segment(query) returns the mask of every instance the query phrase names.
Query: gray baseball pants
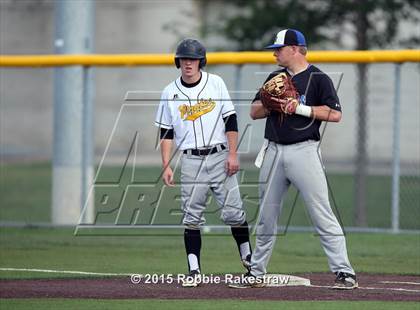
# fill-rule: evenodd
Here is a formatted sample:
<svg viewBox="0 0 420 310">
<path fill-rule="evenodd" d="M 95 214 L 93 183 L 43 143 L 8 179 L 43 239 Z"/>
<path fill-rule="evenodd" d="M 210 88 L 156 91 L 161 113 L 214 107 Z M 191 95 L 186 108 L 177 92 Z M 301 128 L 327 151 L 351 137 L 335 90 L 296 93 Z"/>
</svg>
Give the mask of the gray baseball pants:
<svg viewBox="0 0 420 310">
<path fill-rule="evenodd" d="M 266 274 L 266 269 L 274 247 L 277 231 L 278 218 L 281 212 L 283 200 L 291 183 L 298 189 L 308 211 L 316 232 L 320 237 L 322 247 L 328 259 L 329 268 L 333 272 L 343 272 L 355 274 L 348 258 L 345 238 L 342 230 L 330 206 L 326 179 L 321 160 L 318 154 L 318 142 L 311 140 L 289 145 L 282 145 L 270 142 L 268 146 L 260 172 L 259 180 L 260 184 L 260 209 L 256 232 L 256 245 L 251 262 L 251 273 L 257 277 Z"/>
<path fill-rule="evenodd" d="M 181 163 L 181 192 L 182 208 L 184 213 L 183 224 L 191 228 L 198 228 L 205 223 L 204 213 L 208 197 L 209 190 L 211 190 L 221 210 L 221 218 L 224 223 L 231 226 L 237 226 L 243 224 L 245 220 L 245 213 L 243 210 L 238 183 L 235 175 L 231 176 L 227 176 L 225 169 L 225 163 L 228 153 L 227 149 L 213 154 L 205 156 L 199 156 L 182 154 Z"/>
</svg>

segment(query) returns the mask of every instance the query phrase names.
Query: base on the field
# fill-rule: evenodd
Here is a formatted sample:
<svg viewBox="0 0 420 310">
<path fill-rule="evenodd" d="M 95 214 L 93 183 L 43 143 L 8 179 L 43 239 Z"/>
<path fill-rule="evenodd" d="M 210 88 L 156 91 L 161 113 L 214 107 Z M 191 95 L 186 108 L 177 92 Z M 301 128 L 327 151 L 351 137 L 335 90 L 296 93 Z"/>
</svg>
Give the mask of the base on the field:
<svg viewBox="0 0 420 310">
<path fill-rule="evenodd" d="M 306 278 L 291 275 L 277 274 L 268 274 L 266 275 L 265 276 L 265 282 L 267 283 L 266 287 L 273 287 L 292 286 L 310 286 L 311 284 L 310 280 Z"/>
</svg>

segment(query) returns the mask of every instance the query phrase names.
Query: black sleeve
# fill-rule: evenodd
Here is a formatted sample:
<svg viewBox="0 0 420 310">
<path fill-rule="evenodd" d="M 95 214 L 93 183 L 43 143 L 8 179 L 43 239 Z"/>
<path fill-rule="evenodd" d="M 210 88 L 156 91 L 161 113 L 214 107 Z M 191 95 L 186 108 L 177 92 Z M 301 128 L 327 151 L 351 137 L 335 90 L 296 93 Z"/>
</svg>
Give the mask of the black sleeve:
<svg viewBox="0 0 420 310">
<path fill-rule="evenodd" d="M 174 137 L 174 131 L 173 129 L 169 129 L 161 128 L 160 134 L 160 138 L 163 139 L 168 139 L 172 140 Z"/>
<path fill-rule="evenodd" d="M 336 110 L 341 112 L 341 107 L 337 93 L 335 89 L 332 81 L 329 76 L 325 74 L 321 74 L 320 76 L 319 74 L 318 87 L 319 100 L 320 104 L 325 105 L 331 108 L 331 109 Z"/>
<path fill-rule="evenodd" d="M 260 96 L 260 91 L 259 89 L 257 93 L 256 93 L 254 98 L 252 102 L 253 103 L 256 101 L 261 99 Z"/>
<path fill-rule="evenodd" d="M 263 85 L 268 81 L 281 72 L 286 71 L 284 70 L 279 70 L 275 71 L 271 73 L 270 74 L 264 82 Z M 259 89 L 255 96 L 252 102 L 253 103 L 258 100 L 260 100 L 260 91 Z"/>
<path fill-rule="evenodd" d="M 232 114 L 224 118 L 223 119 L 223 120 L 225 124 L 225 132 L 231 131 L 235 131 L 238 132 L 238 128 L 237 119 L 236 113 L 234 114 Z"/>
</svg>

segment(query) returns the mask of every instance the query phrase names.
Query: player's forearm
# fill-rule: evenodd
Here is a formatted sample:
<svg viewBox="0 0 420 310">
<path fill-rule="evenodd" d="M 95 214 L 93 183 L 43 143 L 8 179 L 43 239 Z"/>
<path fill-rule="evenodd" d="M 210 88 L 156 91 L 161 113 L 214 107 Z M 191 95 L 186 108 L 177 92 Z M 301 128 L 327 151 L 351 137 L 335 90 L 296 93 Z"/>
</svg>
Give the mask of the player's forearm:
<svg viewBox="0 0 420 310">
<path fill-rule="evenodd" d="M 265 109 L 260 100 L 254 101 L 251 105 L 250 117 L 254 120 L 259 119 L 266 118 L 269 113 L 270 112 L 266 109 Z"/>
<path fill-rule="evenodd" d="M 237 150 L 237 144 L 238 136 L 238 132 L 234 131 L 227 131 L 226 134 L 229 150 L 230 155 L 231 154 L 235 154 L 236 156 Z"/>
<path fill-rule="evenodd" d="M 312 110 L 311 117 L 312 117 L 318 120 L 324 121 L 335 122 L 339 122 L 341 119 L 342 114 L 340 111 L 334 110 L 325 105 L 323 106 L 311 106 Z"/>
<path fill-rule="evenodd" d="M 161 146 L 160 144 L 161 150 L 162 166 L 165 167 L 169 165 L 171 153 L 172 145 L 172 140 L 170 139 L 162 139 L 161 142 Z"/>
</svg>

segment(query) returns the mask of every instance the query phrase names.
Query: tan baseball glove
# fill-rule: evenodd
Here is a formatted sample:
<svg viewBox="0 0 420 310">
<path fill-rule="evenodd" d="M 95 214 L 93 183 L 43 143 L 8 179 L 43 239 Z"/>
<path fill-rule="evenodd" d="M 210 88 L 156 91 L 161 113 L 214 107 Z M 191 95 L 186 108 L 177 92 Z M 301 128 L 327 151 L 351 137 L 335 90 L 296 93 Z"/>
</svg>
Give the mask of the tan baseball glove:
<svg viewBox="0 0 420 310">
<path fill-rule="evenodd" d="M 288 77 L 286 73 L 282 72 L 271 79 L 264 84 L 260 90 L 260 98 L 264 107 L 270 111 L 276 111 L 280 113 L 289 114 L 295 113 L 296 108 L 299 104 L 299 95 L 296 89 L 293 84 L 292 80 Z"/>
</svg>

